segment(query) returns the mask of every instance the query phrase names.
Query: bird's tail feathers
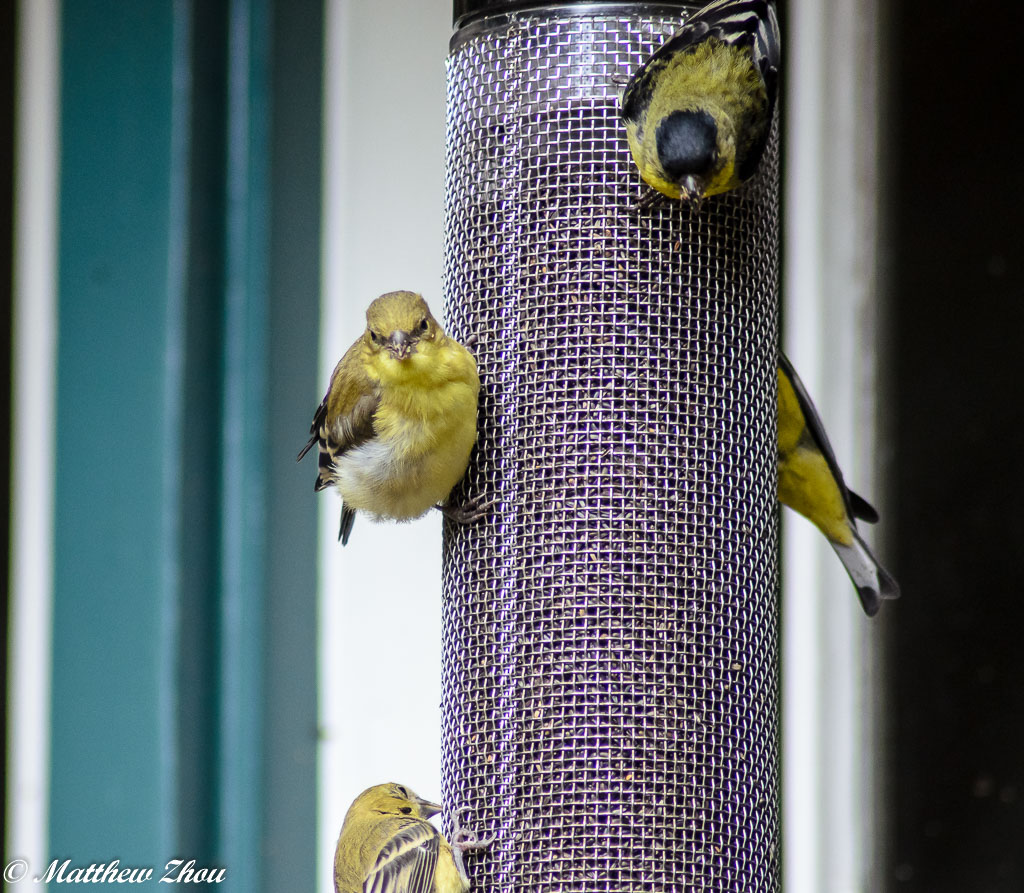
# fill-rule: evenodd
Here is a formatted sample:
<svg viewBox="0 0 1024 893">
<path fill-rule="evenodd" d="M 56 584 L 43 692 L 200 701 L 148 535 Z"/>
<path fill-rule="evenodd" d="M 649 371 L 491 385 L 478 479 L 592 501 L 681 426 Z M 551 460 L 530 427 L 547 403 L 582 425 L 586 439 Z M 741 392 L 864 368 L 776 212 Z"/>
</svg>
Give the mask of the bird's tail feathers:
<svg viewBox="0 0 1024 893">
<path fill-rule="evenodd" d="M 876 509 L 862 497 L 858 494 L 851 490 L 847 490 L 850 504 L 851 512 L 854 518 L 873 524 L 878 522 L 879 515 Z"/>
<path fill-rule="evenodd" d="M 853 542 L 848 546 L 833 542 L 833 547 L 843 564 L 856 588 L 864 610 L 868 616 L 874 616 L 879 610 L 883 599 L 894 599 L 899 597 L 900 589 L 895 579 L 882 567 L 855 528 L 853 534 Z"/>
<path fill-rule="evenodd" d="M 340 519 L 338 539 L 343 546 L 347 545 L 354 524 L 356 512 L 343 504 Z"/>
</svg>

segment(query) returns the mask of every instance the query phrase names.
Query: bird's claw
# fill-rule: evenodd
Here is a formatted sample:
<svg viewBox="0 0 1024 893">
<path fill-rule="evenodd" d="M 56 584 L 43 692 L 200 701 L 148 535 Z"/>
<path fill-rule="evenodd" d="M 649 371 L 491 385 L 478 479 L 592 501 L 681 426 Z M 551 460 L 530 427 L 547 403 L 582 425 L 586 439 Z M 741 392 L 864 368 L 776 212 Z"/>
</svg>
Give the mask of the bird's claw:
<svg viewBox="0 0 1024 893">
<path fill-rule="evenodd" d="M 484 501 L 483 495 L 478 495 L 456 506 L 448 505 L 439 505 L 435 506 L 446 518 L 460 524 L 469 524 L 480 520 L 487 516 L 496 503 L 492 501 Z"/>
<path fill-rule="evenodd" d="M 455 833 L 450 841 L 452 846 L 462 851 L 473 850 L 480 850 L 485 849 L 495 841 L 495 836 L 479 839 L 474 832 L 464 829 Z"/>
<path fill-rule="evenodd" d="M 462 826 L 460 820 L 460 815 L 469 811 L 471 807 L 463 806 L 453 812 L 453 829 L 450 839 L 452 845 L 462 850 L 477 850 L 485 848 L 495 841 L 496 836 L 480 839 L 475 832 Z"/>
<path fill-rule="evenodd" d="M 667 196 L 652 187 L 648 187 L 637 203 L 637 211 L 644 211 L 658 206 L 667 200 Z"/>
<path fill-rule="evenodd" d="M 453 856 L 460 874 L 468 882 L 463 859 L 463 854 L 468 851 L 475 851 L 484 849 L 494 842 L 495 836 L 479 839 L 474 831 L 462 827 L 460 820 L 460 815 L 470 810 L 465 806 L 455 810 L 453 814 L 453 829 L 449 839 L 453 852 Z"/>
</svg>

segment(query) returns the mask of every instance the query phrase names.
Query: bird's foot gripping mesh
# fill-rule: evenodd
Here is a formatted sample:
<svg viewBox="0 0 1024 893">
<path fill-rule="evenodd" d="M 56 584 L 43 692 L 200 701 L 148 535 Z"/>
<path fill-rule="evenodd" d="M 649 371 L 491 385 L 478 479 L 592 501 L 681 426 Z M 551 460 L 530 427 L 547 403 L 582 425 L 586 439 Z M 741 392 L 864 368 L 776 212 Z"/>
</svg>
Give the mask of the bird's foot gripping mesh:
<svg viewBox="0 0 1024 893">
<path fill-rule="evenodd" d="M 462 35 L 449 61 L 446 221 L 446 310 L 454 335 L 473 336 L 482 379 L 479 440 L 463 491 L 496 501 L 488 519 L 463 528 L 446 522 L 444 554 L 443 771 L 446 803 L 470 808 L 465 821 L 497 842 L 468 861 L 478 891 L 776 891 L 779 883 L 776 435 L 777 141 L 774 137 L 758 175 L 739 191 L 707 200 L 696 215 L 677 201 L 638 212 L 643 189 L 626 144 L 613 76 L 630 74 L 682 18 L 637 18 L 605 7 L 540 10 L 482 21 Z"/>
</svg>

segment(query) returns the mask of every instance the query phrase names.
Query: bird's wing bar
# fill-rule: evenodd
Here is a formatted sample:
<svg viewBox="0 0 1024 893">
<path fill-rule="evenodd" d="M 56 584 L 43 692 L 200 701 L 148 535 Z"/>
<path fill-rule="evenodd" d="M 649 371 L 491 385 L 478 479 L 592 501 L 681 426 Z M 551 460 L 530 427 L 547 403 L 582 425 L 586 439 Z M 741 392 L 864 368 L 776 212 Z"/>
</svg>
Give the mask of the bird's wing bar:
<svg viewBox="0 0 1024 893">
<path fill-rule="evenodd" d="M 768 0 L 716 0 L 696 12 L 686 22 L 658 52 L 669 51 L 674 52 L 701 41 L 707 36 L 711 36 L 727 44 L 750 44 L 753 48 L 753 58 L 763 74 L 768 70 L 778 71 L 781 55 L 781 39 L 774 5 Z"/>
<path fill-rule="evenodd" d="M 379 396 L 375 393 L 359 398 L 349 413 L 337 419 L 329 433 L 326 413 L 317 415 L 321 420 L 311 440 L 300 454 L 300 460 L 315 440 L 318 444 L 319 454 L 318 463 L 319 470 L 315 488 L 318 492 L 329 487 L 333 483 L 334 465 L 337 458 L 349 450 L 373 438 L 375 434 L 373 418 L 379 403 Z"/>
<path fill-rule="evenodd" d="M 695 30 L 706 29 L 701 35 L 708 34 L 727 44 L 749 46 L 753 63 L 759 70 L 764 81 L 767 101 L 766 117 L 769 126 L 764 128 L 760 138 L 752 146 L 740 166 L 739 177 L 746 180 L 756 171 L 768 142 L 778 89 L 779 70 L 781 59 L 781 39 L 775 7 L 771 0 L 718 0 L 697 13 L 692 21 Z"/>
<path fill-rule="evenodd" d="M 431 893 L 440 845 L 440 836 L 437 830 L 426 821 L 411 821 L 390 839 L 380 852 L 373 868 L 364 882 L 363 893 Z"/>
<path fill-rule="evenodd" d="M 654 64 L 655 68 L 675 54 L 699 43 L 707 37 L 713 37 L 727 44 L 751 45 L 752 59 L 766 81 L 770 113 L 774 107 L 781 56 L 781 36 L 774 4 L 768 0 L 716 0 L 695 13 L 648 59 L 641 71 Z"/>
<path fill-rule="evenodd" d="M 358 354 L 360 342 L 356 342 L 338 363 L 333 371 L 327 392 L 316 411 L 310 429 L 310 439 L 298 455 L 300 461 L 316 442 L 321 452 L 327 451 L 328 439 L 331 444 L 331 456 L 328 463 L 346 451 L 374 437 L 373 417 L 379 404 L 379 389 L 351 359 Z M 321 481 L 316 488 L 321 489 Z"/>
<path fill-rule="evenodd" d="M 373 438 L 375 434 L 373 419 L 380 402 L 379 392 L 364 394 L 357 399 L 349 412 L 338 417 L 334 424 L 333 437 L 335 458 L 355 447 Z"/>
</svg>

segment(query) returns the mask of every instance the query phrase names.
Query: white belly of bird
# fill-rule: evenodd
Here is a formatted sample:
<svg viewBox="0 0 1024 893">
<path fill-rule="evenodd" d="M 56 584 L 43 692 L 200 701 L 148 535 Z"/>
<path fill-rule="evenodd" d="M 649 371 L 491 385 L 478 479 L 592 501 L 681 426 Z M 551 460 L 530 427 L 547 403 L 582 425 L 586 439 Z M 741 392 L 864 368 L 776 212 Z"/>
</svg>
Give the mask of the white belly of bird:
<svg viewBox="0 0 1024 893">
<path fill-rule="evenodd" d="M 376 520 L 389 519 L 403 521 L 419 517 L 444 500 L 463 475 L 475 438 L 475 425 L 431 425 L 429 435 L 424 425 L 409 421 L 398 436 L 386 440 L 378 439 L 354 448 L 336 460 L 336 486 L 346 506 L 366 513 Z"/>
</svg>

